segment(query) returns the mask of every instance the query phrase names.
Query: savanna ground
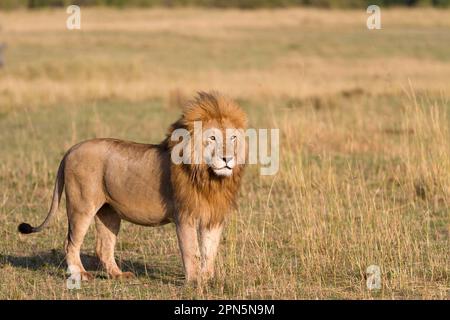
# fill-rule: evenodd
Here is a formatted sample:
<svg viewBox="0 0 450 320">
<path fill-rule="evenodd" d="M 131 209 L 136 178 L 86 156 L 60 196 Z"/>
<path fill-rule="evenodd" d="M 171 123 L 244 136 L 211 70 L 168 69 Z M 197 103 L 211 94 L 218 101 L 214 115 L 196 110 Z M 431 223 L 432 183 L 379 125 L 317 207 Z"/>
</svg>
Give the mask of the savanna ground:
<svg viewBox="0 0 450 320">
<path fill-rule="evenodd" d="M 319 298 L 448 299 L 450 287 L 449 219 L 450 187 L 449 81 L 450 77 L 450 11 L 390 9 L 382 11 L 382 30 L 367 31 L 365 11 L 330 11 L 297 9 L 270 11 L 203 10 L 199 9 L 137 10 L 82 9 L 82 31 L 65 30 L 65 10 L 0 12 L 0 42 L 7 43 L 5 67 L 0 70 L 0 298 L 17 299 L 123 298 L 128 299 L 227 298 L 309 299 Z M 235 97 L 247 111 L 253 128 L 280 128 L 280 171 L 274 176 L 260 176 L 258 166 L 249 166 L 242 189 L 239 208 L 229 221 L 218 258 L 218 278 L 211 284 L 202 288 L 184 287 L 182 266 L 173 225 L 149 229 L 124 222 L 115 255 L 124 269 L 137 273 L 137 279 L 123 282 L 106 279 L 94 256 L 94 235 L 92 226 L 83 247 L 84 260 L 98 277 L 78 290 L 66 290 L 63 242 L 68 230 L 63 203 L 56 223 L 40 234 L 22 236 L 15 230 L 22 220 L 37 224 L 47 215 L 57 166 L 65 150 L 80 140 L 96 137 L 113 137 L 152 143 L 160 142 L 169 124 L 180 115 L 179 105 L 196 91 L 215 88 Z M 382 290 L 368 291 L 364 273 L 369 265 L 381 266 Z"/>
</svg>

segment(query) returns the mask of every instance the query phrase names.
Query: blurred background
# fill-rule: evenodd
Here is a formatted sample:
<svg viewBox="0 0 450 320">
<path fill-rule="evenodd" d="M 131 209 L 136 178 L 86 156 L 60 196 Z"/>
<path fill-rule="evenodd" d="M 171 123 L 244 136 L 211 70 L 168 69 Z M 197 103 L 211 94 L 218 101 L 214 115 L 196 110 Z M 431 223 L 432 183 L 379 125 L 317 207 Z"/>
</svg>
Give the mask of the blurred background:
<svg viewBox="0 0 450 320">
<path fill-rule="evenodd" d="M 78 299 L 119 298 L 128 299 L 221 298 L 362 299 L 449 298 L 450 286 L 450 133 L 450 85 L 450 12 L 447 0 L 388 1 L 330 0 L 164 0 L 95 0 L 73 1 L 47 0 L 0 0 L 0 279 L 0 298 Z M 173 226 L 146 228 L 124 223 L 116 254 L 123 269 L 137 273 L 137 280 L 120 283 L 106 280 L 94 257 L 94 239 L 91 231 L 82 250 L 90 269 L 99 277 L 76 292 L 66 290 L 63 242 L 67 232 L 64 208 L 50 229 L 36 236 L 22 237 L 15 230 L 22 220 L 37 224 L 47 212 L 58 163 L 68 148 L 81 140 L 99 137 L 112 137 L 148 143 L 160 143 L 169 125 L 179 116 L 181 108 L 198 90 L 218 89 L 237 100 L 248 113 L 252 128 L 280 128 L 280 171 L 274 176 L 260 177 L 258 166 L 248 166 L 237 212 L 231 216 L 219 257 L 219 272 L 216 281 L 200 292 L 184 286 L 182 267 Z M 66 29 L 66 6 L 73 3 L 81 6 L 81 30 Z M 366 282 L 368 266 L 379 265 L 382 275 L 382 290 L 368 290 Z M 381 30 L 367 30 L 368 3 L 381 6 Z"/>
<path fill-rule="evenodd" d="M 450 4 L 450 0 L 80 0 L 76 1 L 64 0 L 2 0 L 1 8 L 10 8 L 27 7 L 32 8 L 50 6 L 66 6 L 72 4 L 76 4 L 84 6 L 97 6 L 101 5 L 122 7 L 133 6 L 143 7 L 162 6 L 168 7 L 179 6 L 194 6 L 228 8 L 232 7 L 237 8 L 269 8 L 299 6 L 309 6 L 331 8 L 359 8 L 373 4 L 387 6 L 446 6 Z"/>
</svg>

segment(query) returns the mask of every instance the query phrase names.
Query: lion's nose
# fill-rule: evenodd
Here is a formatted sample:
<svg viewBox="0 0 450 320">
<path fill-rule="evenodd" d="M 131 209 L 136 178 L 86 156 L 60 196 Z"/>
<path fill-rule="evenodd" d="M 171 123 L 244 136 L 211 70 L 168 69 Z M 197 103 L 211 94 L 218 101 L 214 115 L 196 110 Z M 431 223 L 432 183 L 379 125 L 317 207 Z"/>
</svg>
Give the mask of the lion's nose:
<svg viewBox="0 0 450 320">
<path fill-rule="evenodd" d="M 222 158 L 225 163 L 228 164 L 233 158 L 233 156 L 227 156 L 229 157 L 224 157 Z"/>
</svg>

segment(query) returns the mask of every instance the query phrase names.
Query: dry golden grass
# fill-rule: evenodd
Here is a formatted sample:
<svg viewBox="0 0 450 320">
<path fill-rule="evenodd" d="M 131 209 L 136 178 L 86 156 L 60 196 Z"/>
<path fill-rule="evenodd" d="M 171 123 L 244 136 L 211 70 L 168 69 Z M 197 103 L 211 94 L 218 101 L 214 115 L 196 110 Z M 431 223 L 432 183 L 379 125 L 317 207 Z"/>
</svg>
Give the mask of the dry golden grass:
<svg viewBox="0 0 450 320">
<path fill-rule="evenodd" d="M 196 9 L 172 10 L 136 10 L 82 9 L 82 31 L 69 31 L 65 29 L 66 14 L 64 10 L 0 13 L 2 41 L 7 42 L 7 69 L 2 72 L 0 80 L 2 104 L 13 106 L 21 105 L 32 106 L 58 103 L 121 99 L 132 102 L 145 101 L 154 97 L 166 98 L 168 90 L 180 88 L 190 93 L 200 88 L 214 87 L 238 97 L 265 100 L 280 97 L 303 97 L 334 93 L 350 88 L 370 88 L 371 93 L 390 92 L 398 94 L 408 78 L 413 78 L 416 90 L 449 91 L 446 81 L 450 75 L 450 67 L 445 43 L 449 41 L 447 29 L 450 19 L 450 11 L 429 9 L 413 10 L 383 10 L 382 15 L 383 30 L 378 32 L 368 31 L 364 24 L 367 14 L 363 11 L 334 11 L 294 9 L 271 11 L 200 10 Z"/>
<path fill-rule="evenodd" d="M 0 298 L 56 299 L 99 298 L 147 299 L 164 298 L 257 298 L 448 299 L 450 287 L 450 131 L 449 111 L 450 43 L 450 11 L 426 10 L 382 10 L 383 31 L 365 30 L 365 12 L 309 10 L 246 11 L 182 9 L 172 10 L 127 10 L 91 9 L 82 11 L 82 32 L 65 30 L 65 11 L 16 11 L 0 14 L 0 42 L 7 42 L 6 67 L 0 70 L 0 279 Z M 118 282 L 100 278 L 104 274 L 98 269 L 98 279 L 77 291 L 66 290 L 62 246 L 67 231 L 64 210 L 49 230 L 35 236 L 19 236 L 15 229 L 20 221 L 41 222 L 47 211 L 57 166 L 64 150 L 82 139 L 109 136 L 146 142 L 159 142 L 170 122 L 178 117 L 179 105 L 196 90 L 216 88 L 237 98 L 248 112 L 252 127 L 281 129 L 280 171 L 273 177 L 261 177 L 257 167 L 250 166 L 242 189 L 239 209 L 228 225 L 218 260 L 219 276 L 213 284 L 200 288 L 184 287 L 181 263 L 173 226 L 146 228 L 124 223 L 116 255 L 124 268 L 138 274 L 136 281 Z M 369 265 L 379 265 L 382 272 L 382 290 L 370 291 L 366 288 L 365 272 Z M 96 270 L 91 230 L 82 249 L 91 269 Z"/>
</svg>

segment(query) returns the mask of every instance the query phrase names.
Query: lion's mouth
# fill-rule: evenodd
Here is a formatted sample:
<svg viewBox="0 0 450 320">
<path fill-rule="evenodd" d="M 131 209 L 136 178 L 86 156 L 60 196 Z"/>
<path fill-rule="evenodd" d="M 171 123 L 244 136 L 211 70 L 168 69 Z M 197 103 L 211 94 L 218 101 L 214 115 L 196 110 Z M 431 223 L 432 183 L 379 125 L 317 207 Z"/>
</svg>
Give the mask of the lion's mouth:
<svg viewBox="0 0 450 320">
<path fill-rule="evenodd" d="M 231 176 L 232 172 L 232 168 L 229 167 L 229 166 L 225 166 L 221 168 L 214 168 L 213 170 L 216 175 L 221 176 Z"/>
</svg>

